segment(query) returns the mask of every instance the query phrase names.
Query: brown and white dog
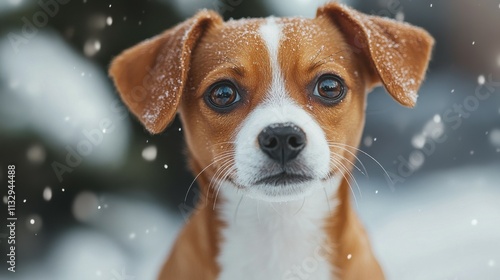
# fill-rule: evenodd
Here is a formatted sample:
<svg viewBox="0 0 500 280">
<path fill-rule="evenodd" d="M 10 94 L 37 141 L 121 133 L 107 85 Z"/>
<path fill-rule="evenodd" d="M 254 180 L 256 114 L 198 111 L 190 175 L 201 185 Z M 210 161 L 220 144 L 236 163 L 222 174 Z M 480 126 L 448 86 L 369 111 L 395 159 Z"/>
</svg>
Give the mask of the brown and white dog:
<svg viewBox="0 0 500 280">
<path fill-rule="evenodd" d="M 401 104 L 411 107 L 415 104 L 419 87 L 426 71 L 433 43 L 432 37 L 422 29 L 388 19 L 366 15 L 335 3 L 329 3 L 318 9 L 316 19 L 284 18 L 246 19 L 223 21 L 219 15 L 211 11 L 201 11 L 193 17 L 155 37 L 126 50 L 113 61 L 110 72 L 124 102 L 151 133 L 161 133 L 179 112 L 184 128 L 192 171 L 196 174 L 202 191 L 207 193 L 180 234 L 158 279 L 218 279 L 222 280 L 271 279 L 384 279 L 383 273 L 371 250 L 367 236 L 350 204 L 349 176 L 363 129 L 367 94 L 376 85 L 383 84 L 390 95 Z"/>
</svg>

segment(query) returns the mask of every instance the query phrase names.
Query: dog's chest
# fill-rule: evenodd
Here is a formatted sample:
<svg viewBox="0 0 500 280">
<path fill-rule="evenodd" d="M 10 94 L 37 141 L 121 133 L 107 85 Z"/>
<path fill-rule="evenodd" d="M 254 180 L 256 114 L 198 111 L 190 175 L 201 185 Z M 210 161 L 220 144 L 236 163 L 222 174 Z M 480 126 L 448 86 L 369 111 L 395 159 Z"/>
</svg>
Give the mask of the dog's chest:
<svg viewBox="0 0 500 280">
<path fill-rule="evenodd" d="M 243 198 L 232 191 L 226 191 L 223 195 L 225 201 L 221 206 L 221 218 L 227 226 L 222 231 L 222 242 L 220 248 L 220 253 L 217 259 L 221 270 L 218 280 L 230 280 L 239 279 L 244 280 L 257 279 L 261 280 L 302 279 L 329 280 L 334 279 L 333 274 L 334 269 L 330 261 L 332 249 L 327 246 L 324 223 L 329 211 L 336 205 L 333 201 L 327 201 L 326 193 L 322 190 L 318 190 L 303 201 L 283 203 L 272 203 Z"/>
</svg>

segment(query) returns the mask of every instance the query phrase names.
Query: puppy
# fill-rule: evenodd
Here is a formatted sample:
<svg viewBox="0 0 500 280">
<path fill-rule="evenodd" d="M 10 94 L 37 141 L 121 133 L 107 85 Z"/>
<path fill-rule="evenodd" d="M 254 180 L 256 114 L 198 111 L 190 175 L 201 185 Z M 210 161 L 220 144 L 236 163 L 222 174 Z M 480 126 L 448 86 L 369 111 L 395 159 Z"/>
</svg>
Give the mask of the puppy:
<svg viewBox="0 0 500 280">
<path fill-rule="evenodd" d="M 366 15 L 336 3 L 330 3 L 319 8 L 315 18 L 275 18 L 230 20 L 226 22 L 216 13 L 204 10 L 182 23 L 123 52 L 111 64 L 110 73 L 124 102 L 150 133 L 161 133 L 179 112 L 184 127 L 190 165 L 205 196 L 198 203 L 198 207 L 180 234 L 158 279 L 202 279 L 206 280 L 265 279 L 384 279 L 383 273 L 371 250 L 367 236 L 351 206 L 349 178 L 364 125 L 367 92 L 381 83 L 396 101 L 409 108 L 415 105 L 418 90 L 426 71 L 433 43 L 432 37 L 422 29 L 389 19 Z"/>
</svg>

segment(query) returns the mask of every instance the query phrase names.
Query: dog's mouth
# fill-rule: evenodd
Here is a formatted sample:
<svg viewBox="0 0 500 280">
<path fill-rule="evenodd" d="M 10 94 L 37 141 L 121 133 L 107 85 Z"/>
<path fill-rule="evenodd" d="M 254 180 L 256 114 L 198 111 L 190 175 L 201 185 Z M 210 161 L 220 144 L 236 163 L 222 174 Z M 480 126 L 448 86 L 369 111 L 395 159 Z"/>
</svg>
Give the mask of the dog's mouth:
<svg viewBox="0 0 500 280">
<path fill-rule="evenodd" d="M 284 186 L 292 184 L 298 184 L 306 182 L 311 180 L 314 179 L 310 176 L 299 174 L 290 173 L 285 171 L 284 171 L 277 174 L 261 178 L 256 181 L 255 184 L 260 185 L 261 185 Z"/>
</svg>

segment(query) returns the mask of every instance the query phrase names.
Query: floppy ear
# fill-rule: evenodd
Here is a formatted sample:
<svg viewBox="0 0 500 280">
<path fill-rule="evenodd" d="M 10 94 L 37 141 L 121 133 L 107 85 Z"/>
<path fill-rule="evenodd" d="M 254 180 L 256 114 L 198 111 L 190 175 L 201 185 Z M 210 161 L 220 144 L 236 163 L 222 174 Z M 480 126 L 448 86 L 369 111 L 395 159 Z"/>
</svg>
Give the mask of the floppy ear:
<svg viewBox="0 0 500 280">
<path fill-rule="evenodd" d="M 423 29 L 390 19 L 367 15 L 336 3 L 328 3 L 317 10 L 317 17 L 328 17 L 341 31 L 345 35 L 353 51 L 365 55 L 371 65 L 372 76 L 375 81 L 381 81 L 391 96 L 401 104 L 410 107 L 415 105 L 417 98 L 417 92 L 425 75 L 434 42 L 433 38 Z"/>
<path fill-rule="evenodd" d="M 109 72 L 124 102 L 130 110 L 142 123 L 149 132 L 156 133 L 163 131 L 174 118 L 185 85 L 190 64 L 191 53 L 204 31 L 211 25 L 221 23 L 222 19 L 217 13 L 205 10 L 200 12 L 191 18 L 155 37 L 147 40 L 126 50 L 112 61 Z"/>
</svg>

